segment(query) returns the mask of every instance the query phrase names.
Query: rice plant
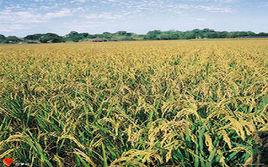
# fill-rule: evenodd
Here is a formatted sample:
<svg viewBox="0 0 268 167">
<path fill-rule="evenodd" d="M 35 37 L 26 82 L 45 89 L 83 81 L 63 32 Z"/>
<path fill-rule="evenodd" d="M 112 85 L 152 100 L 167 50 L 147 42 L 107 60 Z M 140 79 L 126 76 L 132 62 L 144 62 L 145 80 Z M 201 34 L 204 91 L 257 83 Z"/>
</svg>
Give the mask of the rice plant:
<svg viewBox="0 0 268 167">
<path fill-rule="evenodd" d="M 268 40 L 230 40 L 214 41 L 168 41 L 95 43 L 32 45 L 0 45 L 0 158 L 11 157 L 17 162 L 26 162 L 33 166 L 49 167 L 58 166 L 179 166 L 185 167 L 192 166 L 231 166 L 248 165 L 262 162 L 257 156 L 264 148 L 259 133 L 267 133 L 268 129 Z"/>
</svg>

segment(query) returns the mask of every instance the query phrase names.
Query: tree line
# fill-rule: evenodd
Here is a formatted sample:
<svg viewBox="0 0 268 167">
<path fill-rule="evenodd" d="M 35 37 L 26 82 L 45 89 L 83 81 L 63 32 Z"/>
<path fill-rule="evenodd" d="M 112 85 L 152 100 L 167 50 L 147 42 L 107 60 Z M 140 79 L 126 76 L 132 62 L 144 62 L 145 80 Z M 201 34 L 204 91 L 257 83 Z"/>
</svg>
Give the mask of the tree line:
<svg viewBox="0 0 268 167">
<path fill-rule="evenodd" d="M 216 31 L 212 29 L 195 29 L 190 31 L 176 31 L 172 30 L 168 31 L 153 30 L 145 34 L 138 34 L 132 33 L 125 31 L 119 31 L 115 33 L 105 32 L 101 34 L 97 34 L 81 33 L 73 31 L 63 36 L 54 33 L 38 34 L 28 35 L 22 38 L 14 36 L 5 36 L 0 34 L 0 43 L 53 43 L 70 42 L 91 41 L 95 42 L 116 41 L 120 41 L 143 40 L 167 40 L 190 39 L 202 39 L 225 38 L 268 38 L 268 33 L 260 32 L 262 33 L 257 33 L 250 31 L 234 31 L 230 32 L 226 31 Z"/>
</svg>

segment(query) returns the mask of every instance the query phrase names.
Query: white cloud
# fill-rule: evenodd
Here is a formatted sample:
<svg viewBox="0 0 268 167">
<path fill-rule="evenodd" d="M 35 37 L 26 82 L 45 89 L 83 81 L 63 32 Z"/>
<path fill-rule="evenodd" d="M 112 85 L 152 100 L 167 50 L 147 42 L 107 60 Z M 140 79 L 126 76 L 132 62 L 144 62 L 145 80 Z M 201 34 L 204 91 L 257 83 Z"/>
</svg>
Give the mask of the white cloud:
<svg viewBox="0 0 268 167">
<path fill-rule="evenodd" d="M 44 16 L 46 19 L 58 18 L 62 17 L 71 16 L 73 14 L 71 10 L 66 8 L 67 9 L 63 9 L 59 11 L 46 13 Z"/>
<path fill-rule="evenodd" d="M 86 0 L 72 0 L 71 3 L 86 3 L 88 1 Z"/>
<path fill-rule="evenodd" d="M 29 0 L 25 1 L 21 0 L 16 2 L 11 0 L 0 0 L 0 4 L 6 6 L 0 6 L 0 32 L 16 32 L 20 30 L 32 30 L 33 33 L 38 28 L 44 28 L 44 31 L 56 30 L 61 31 L 64 26 L 74 30 L 98 29 L 100 27 L 103 29 L 107 29 L 114 24 L 113 26 L 128 25 L 124 21 L 135 22 L 140 19 L 144 27 L 147 25 L 153 27 L 162 26 L 155 24 L 160 24 L 166 20 L 164 19 L 178 18 L 177 21 L 182 20 L 187 17 L 194 17 L 193 15 L 201 19 L 196 19 L 196 21 L 205 22 L 210 20 L 204 16 L 210 13 L 218 13 L 222 15 L 227 15 L 236 11 L 235 3 L 242 0 L 60 0 Z M 176 24 L 174 22 L 170 24 Z"/>
<path fill-rule="evenodd" d="M 122 18 L 122 15 L 110 13 L 108 12 L 105 12 L 101 13 L 95 13 L 83 16 L 87 19 L 115 19 Z"/>
<path fill-rule="evenodd" d="M 198 5 L 200 6 L 195 6 L 196 9 L 200 9 L 208 12 L 219 13 L 231 13 L 234 11 L 230 8 L 222 7 L 210 6 Z"/>
<path fill-rule="evenodd" d="M 0 12 L 0 22 L 4 23 L 8 22 L 12 24 L 13 23 L 23 23 L 27 24 L 32 23 L 37 23 L 49 21 L 51 19 L 64 17 L 71 16 L 72 14 L 71 10 L 67 9 L 63 9 L 59 11 L 42 14 L 34 12 L 26 11 L 13 11 L 9 9 Z"/>
<path fill-rule="evenodd" d="M 44 24 L 49 22 L 54 19 L 59 18 L 68 17 L 66 16 L 71 16 L 72 14 L 71 10 L 67 9 L 63 9 L 59 11 L 51 12 L 46 13 L 42 14 L 36 12 L 24 11 L 14 11 L 10 9 L 5 9 L 7 10 L 0 11 L 0 31 L 3 32 L 17 32 L 21 30 L 25 31 L 33 28 L 34 27 L 41 25 L 39 24 Z"/>
</svg>

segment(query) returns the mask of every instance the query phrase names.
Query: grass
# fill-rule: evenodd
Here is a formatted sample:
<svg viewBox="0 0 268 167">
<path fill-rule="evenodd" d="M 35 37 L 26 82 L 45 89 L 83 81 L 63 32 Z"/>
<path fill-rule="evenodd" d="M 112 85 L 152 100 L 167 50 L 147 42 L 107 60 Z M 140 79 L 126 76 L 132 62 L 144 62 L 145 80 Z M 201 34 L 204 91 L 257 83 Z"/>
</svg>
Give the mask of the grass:
<svg viewBox="0 0 268 167">
<path fill-rule="evenodd" d="M 11 157 L 17 162 L 26 162 L 34 166 L 176 166 L 231 166 L 251 164 L 256 161 L 255 156 L 262 150 L 261 140 L 256 132 L 267 132 L 268 80 L 268 40 L 236 40 L 218 41 L 156 41 L 101 43 L 60 44 L 38 45 L 6 45 L 0 46 L 0 121 L 0 158 Z"/>
</svg>

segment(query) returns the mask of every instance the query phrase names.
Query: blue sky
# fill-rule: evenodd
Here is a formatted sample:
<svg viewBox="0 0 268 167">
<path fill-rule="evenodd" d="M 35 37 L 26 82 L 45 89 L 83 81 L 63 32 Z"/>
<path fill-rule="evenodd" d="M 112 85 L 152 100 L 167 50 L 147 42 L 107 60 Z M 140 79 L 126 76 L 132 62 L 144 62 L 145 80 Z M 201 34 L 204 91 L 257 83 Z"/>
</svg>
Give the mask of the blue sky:
<svg viewBox="0 0 268 167">
<path fill-rule="evenodd" d="M 258 32 L 268 32 L 268 0 L 0 0 L 0 34 L 23 36 L 28 34 L 49 32 L 53 32 L 62 35 L 67 33 L 73 30 L 81 32 L 98 33 L 107 32 L 113 32 L 121 30 L 125 30 L 138 33 L 145 33 L 150 30 L 156 29 L 165 30 L 190 30 L 196 28 L 211 28 L 217 30 L 225 30 L 229 31 L 240 30 L 248 30 Z"/>
</svg>

